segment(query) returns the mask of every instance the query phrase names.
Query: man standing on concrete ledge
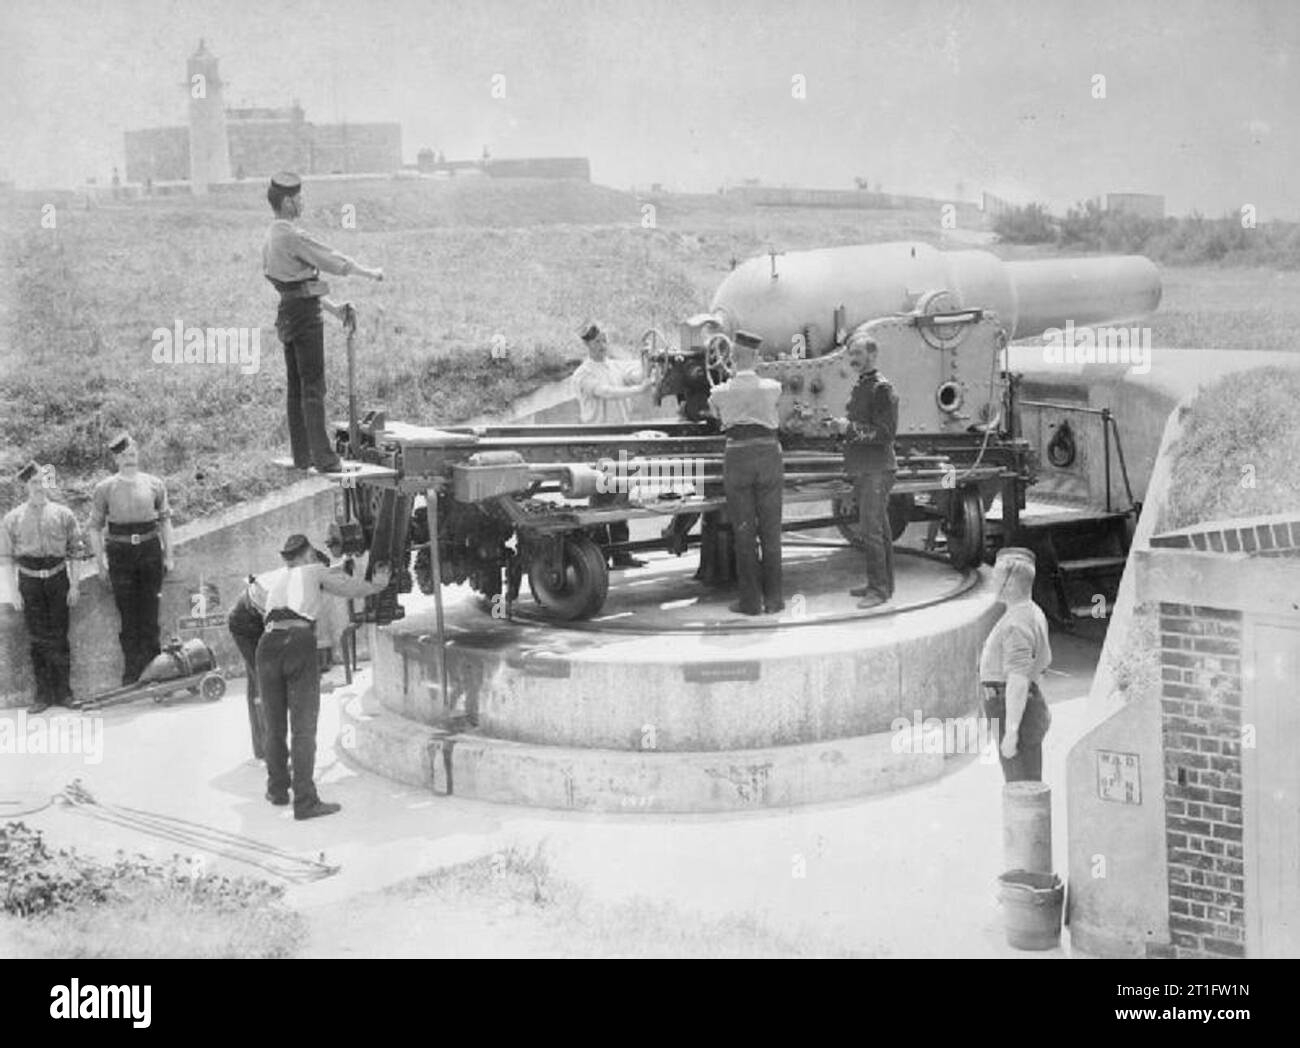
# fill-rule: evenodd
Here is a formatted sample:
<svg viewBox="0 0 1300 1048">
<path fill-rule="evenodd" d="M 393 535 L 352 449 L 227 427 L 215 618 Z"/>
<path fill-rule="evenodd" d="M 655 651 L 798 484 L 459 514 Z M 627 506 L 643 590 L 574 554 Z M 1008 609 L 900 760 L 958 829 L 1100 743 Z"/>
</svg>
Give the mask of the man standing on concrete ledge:
<svg viewBox="0 0 1300 1048">
<path fill-rule="evenodd" d="M 26 487 L 27 501 L 8 512 L 0 523 L 0 571 L 10 589 L 10 602 L 25 615 L 36 688 L 31 713 L 42 713 L 52 705 L 78 706 L 70 687 L 71 659 L 69 642 L 70 608 L 78 604 L 79 590 L 75 558 L 83 551 L 82 533 L 73 512 L 67 507 L 48 498 L 48 472 L 30 461 L 17 472 L 16 480 Z"/>
<path fill-rule="evenodd" d="M 268 773 L 267 799 L 274 805 L 288 805 L 292 786 L 295 819 L 303 820 L 332 814 L 342 809 L 340 804 L 323 802 L 317 794 L 314 778 L 317 724 L 320 705 L 320 678 L 316 642 L 316 623 L 326 593 L 342 597 L 363 597 L 381 592 L 391 579 L 387 565 L 376 566 L 370 583 L 335 572 L 319 562 L 317 552 L 304 535 L 290 535 L 280 553 L 286 565 L 256 579 L 265 594 L 265 631 L 257 645 L 256 664 L 266 723 L 265 753 Z M 290 729 L 292 733 L 292 780 L 290 776 Z"/>
<path fill-rule="evenodd" d="M 783 610 L 781 543 L 783 496 L 783 453 L 778 439 L 780 382 L 758 376 L 755 369 L 761 337 L 739 330 L 735 335 L 732 353 L 736 374 L 713 389 L 709 402 L 725 431 L 724 486 L 728 516 L 733 532 L 739 599 L 729 610 L 744 615 L 772 614 Z"/>
<path fill-rule="evenodd" d="M 846 436 L 845 457 L 846 472 L 852 477 L 859 515 L 859 526 L 865 548 L 867 583 L 849 590 L 851 595 L 861 597 L 858 608 L 869 608 L 889 602 L 894 590 L 893 541 L 888 514 L 889 496 L 893 486 L 897 467 L 894 446 L 898 420 L 898 397 L 891 384 L 877 369 L 878 346 L 872 339 L 850 339 L 846 351 L 847 363 L 860 377 L 851 394 L 845 417 L 836 420 L 836 429 Z"/>
<path fill-rule="evenodd" d="M 578 335 L 587 348 L 588 358 L 573 373 L 572 382 L 579 406 L 580 420 L 583 424 L 602 423 L 625 423 L 630 421 L 630 407 L 632 400 L 650 389 L 654 382 L 643 376 L 637 377 L 622 362 L 609 359 L 607 335 L 593 322 L 587 321 L 579 328 Z M 594 494 L 589 501 L 593 508 L 628 502 L 627 493 L 618 491 Z M 626 543 L 630 536 L 629 525 L 624 521 L 607 524 L 608 543 Z M 642 566 L 644 562 L 625 552 L 613 554 L 611 564 L 613 568 L 629 568 Z"/>
<path fill-rule="evenodd" d="M 1037 562 L 1032 551 L 1020 547 L 1005 547 L 998 552 L 992 576 L 1006 610 L 985 641 L 979 666 L 985 717 L 997 724 L 1001 764 L 1006 782 L 1042 780 L 1042 742 L 1050 726 L 1052 716 L 1037 684 L 1052 659 L 1045 613 L 1031 600 Z"/>
<path fill-rule="evenodd" d="M 276 216 L 268 231 L 263 250 L 263 274 L 281 295 L 275 328 L 284 347 L 287 375 L 287 416 L 293 466 L 304 470 L 314 466 L 319 472 L 338 472 L 342 464 L 327 433 L 325 415 L 325 370 L 322 307 L 343 320 L 347 304 L 336 304 L 328 298 L 329 286 L 319 278 L 321 271 L 343 276 L 355 273 L 381 282 L 384 271 L 366 267 L 315 239 L 293 222 L 304 213 L 301 181 L 298 175 L 284 171 L 271 178 L 267 198 Z"/>
<path fill-rule="evenodd" d="M 151 660 L 161 652 L 159 619 L 161 590 L 165 574 L 174 568 L 171 514 L 165 482 L 158 477 L 139 470 L 139 449 L 129 434 L 122 434 L 109 445 L 117 466 L 117 473 L 95 485 L 89 527 L 90 541 L 96 555 L 99 573 L 111 586 L 120 619 L 120 641 L 124 662 L 122 685 L 134 683 Z"/>
</svg>

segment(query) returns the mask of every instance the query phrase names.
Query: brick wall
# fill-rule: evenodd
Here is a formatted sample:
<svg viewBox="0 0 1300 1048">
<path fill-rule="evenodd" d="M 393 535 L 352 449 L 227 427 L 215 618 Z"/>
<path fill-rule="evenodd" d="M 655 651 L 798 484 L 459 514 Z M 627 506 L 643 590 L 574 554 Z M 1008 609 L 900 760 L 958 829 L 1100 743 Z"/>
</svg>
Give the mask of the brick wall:
<svg viewBox="0 0 1300 1048">
<path fill-rule="evenodd" d="M 1165 768 L 1166 840 L 1171 940 L 1177 957 L 1244 957 L 1245 948 L 1241 741 L 1241 613 L 1204 606 L 1161 603 L 1162 722 Z"/>
</svg>

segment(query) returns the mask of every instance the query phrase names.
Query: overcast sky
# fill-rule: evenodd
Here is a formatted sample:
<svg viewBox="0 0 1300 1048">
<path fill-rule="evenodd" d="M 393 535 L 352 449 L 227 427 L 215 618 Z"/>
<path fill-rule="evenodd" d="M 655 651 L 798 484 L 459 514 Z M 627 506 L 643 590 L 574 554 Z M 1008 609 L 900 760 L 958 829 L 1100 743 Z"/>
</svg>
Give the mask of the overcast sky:
<svg viewBox="0 0 1300 1048">
<path fill-rule="evenodd" d="M 1056 208 L 1107 191 L 1163 192 L 1171 214 L 1197 209 L 1212 216 L 1253 203 L 1261 217 L 1300 219 L 1300 2 L 986 1 L 971 3 L 910 0 L 614 0 L 461 0 L 316 0 L 112 0 L 5 0 L 0 8 L 0 167 L 22 186 L 70 186 L 124 164 L 122 131 L 185 121 L 185 60 L 202 36 L 219 61 L 228 104 L 284 105 L 297 98 L 312 122 L 399 120 L 408 162 L 427 144 L 454 158 L 542 155 L 586 155 L 596 182 L 623 188 L 660 182 L 674 189 L 707 191 L 750 176 L 774 184 L 847 188 L 858 175 L 896 191 L 950 195 L 960 183 L 971 200 L 982 187 L 1022 202 L 1035 198 Z M 495 74 L 505 75 L 505 99 L 490 95 Z M 791 96 L 794 76 L 806 77 L 806 98 Z M 1093 98 L 1096 74 L 1105 76 L 1105 99 Z"/>
</svg>

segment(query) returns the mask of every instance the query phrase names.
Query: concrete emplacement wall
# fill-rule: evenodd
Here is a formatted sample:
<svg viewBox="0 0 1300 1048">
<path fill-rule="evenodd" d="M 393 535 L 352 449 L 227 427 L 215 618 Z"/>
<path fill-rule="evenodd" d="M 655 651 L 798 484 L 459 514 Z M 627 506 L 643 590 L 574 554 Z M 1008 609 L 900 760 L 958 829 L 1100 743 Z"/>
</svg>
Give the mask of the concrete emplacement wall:
<svg viewBox="0 0 1300 1048">
<path fill-rule="evenodd" d="M 232 677 L 244 675 L 244 664 L 224 625 L 225 613 L 238 597 L 247 574 L 267 571 L 281 563 L 278 552 L 289 533 L 302 532 L 321 545 L 335 511 L 335 487 L 327 480 L 311 477 L 273 494 L 231 508 L 206 519 L 176 527 L 176 569 L 164 579 L 160 617 L 164 644 L 170 635 L 202 638 L 213 650 L 223 672 Z M 75 696 L 84 699 L 119 686 L 122 669 L 118 613 L 106 580 L 99 578 L 91 562 L 82 562 L 81 600 L 71 614 L 72 684 Z M 8 604 L 0 604 L 0 708 L 28 705 L 34 692 L 24 616 Z M 194 616 L 194 597 L 206 588 L 211 625 L 181 630 L 180 620 Z M 367 631 L 358 631 L 359 654 Z"/>
</svg>

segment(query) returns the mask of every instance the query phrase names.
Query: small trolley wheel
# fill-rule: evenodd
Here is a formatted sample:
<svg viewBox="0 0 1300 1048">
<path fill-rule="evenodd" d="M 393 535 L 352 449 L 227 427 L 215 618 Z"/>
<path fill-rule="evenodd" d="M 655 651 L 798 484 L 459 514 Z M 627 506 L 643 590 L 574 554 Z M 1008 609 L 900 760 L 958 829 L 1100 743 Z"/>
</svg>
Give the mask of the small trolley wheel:
<svg viewBox="0 0 1300 1048">
<path fill-rule="evenodd" d="M 200 689 L 202 698 L 208 701 L 217 701 L 226 693 L 226 681 L 220 673 L 210 672 L 203 677 L 200 682 Z"/>
<path fill-rule="evenodd" d="M 543 556 L 534 557 L 528 571 L 530 588 L 539 602 L 555 617 L 565 621 L 587 618 L 595 614 L 603 605 L 608 592 L 608 569 L 603 551 L 593 540 L 584 535 L 564 538 L 561 552 L 562 564 L 558 573 L 552 572 Z"/>
</svg>

